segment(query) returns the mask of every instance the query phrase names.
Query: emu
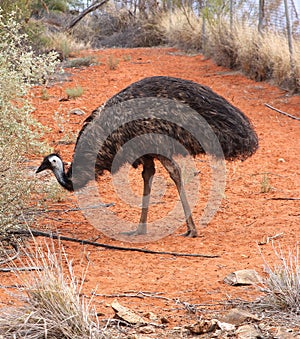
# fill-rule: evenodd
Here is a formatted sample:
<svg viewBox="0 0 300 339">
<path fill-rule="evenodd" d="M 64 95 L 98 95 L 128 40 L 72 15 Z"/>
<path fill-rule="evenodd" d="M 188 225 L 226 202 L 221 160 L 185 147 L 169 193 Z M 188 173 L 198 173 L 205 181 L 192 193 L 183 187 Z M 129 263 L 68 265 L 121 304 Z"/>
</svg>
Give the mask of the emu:
<svg viewBox="0 0 300 339">
<path fill-rule="evenodd" d="M 83 187 L 92 179 L 100 175 L 106 170 L 112 173 L 120 168 L 121 162 L 117 168 L 112 168 L 113 160 L 116 155 L 128 141 L 135 137 L 153 133 L 165 135 L 178 141 L 193 156 L 206 152 L 194 136 L 174 122 L 154 117 L 141 118 L 118 125 L 117 129 L 111 133 L 98 150 L 97 141 L 97 134 L 93 135 L 95 127 L 95 120 L 117 105 L 135 99 L 167 99 L 187 107 L 203 117 L 217 138 L 222 149 L 225 160 L 233 160 L 237 159 L 244 160 L 253 154 L 258 149 L 258 139 L 250 120 L 237 108 L 207 87 L 188 80 L 164 76 L 153 76 L 137 81 L 113 96 L 103 105 L 94 110 L 85 121 L 77 139 L 72 163 L 66 173 L 64 163 L 58 154 L 52 153 L 44 158 L 36 173 L 49 169 L 53 172 L 60 185 L 69 191 Z M 172 158 L 176 153 L 175 149 L 169 158 L 155 152 L 143 155 L 130 164 L 135 168 L 142 164 L 143 191 L 141 215 L 137 229 L 126 234 L 133 235 L 147 234 L 147 218 L 152 180 L 155 173 L 155 166 L 154 159 L 158 159 L 167 171 L 174 182 L 178 191 L 186 219 L 187 230 L 184 236 L 196 237 L 197 233 L 183 185 L 180 169 Z M 97 156 L 93 163 L 93 177 L 88 173 L 88 169 L 83 166 L 90 161 L 91 154 L 85 151 L 81 152 L 82 161 L 78 163 L 79 169 L 77 177 L 73 176 L 74 172 L 74 160 L 82 138 L 90 136 L 94 144 L 90 147 L 96 147 Z M 120 117 L 126 115 L 128 111 L 120 111 L 110 115 L 110 119 L 117 122 Z M 175 119 L 187 114 L 177 109 L 172 112 Z M 105 130 L 106 126 L 99 126 Z M 158 110 L 164 110 L 161 106 Z M 184 120 L 189 116 L 183 116 Z"/>
</svg>

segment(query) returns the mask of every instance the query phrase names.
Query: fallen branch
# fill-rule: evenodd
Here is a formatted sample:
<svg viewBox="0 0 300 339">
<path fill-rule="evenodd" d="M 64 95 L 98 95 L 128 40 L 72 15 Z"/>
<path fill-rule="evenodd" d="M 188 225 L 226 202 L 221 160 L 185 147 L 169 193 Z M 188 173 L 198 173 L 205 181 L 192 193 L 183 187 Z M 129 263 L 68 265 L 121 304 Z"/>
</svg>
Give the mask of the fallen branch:
<svg viewBox="0 0 300 339">
<path fill-rule="evenodd" d="M 150 254 L 167 255 L 177 256 L 190 257 L 216 258 L 220 255 L 200 254 L 195 254 L 175 252 L 161 251 L 157 251 L 139 248 L 131 247 L 124 247 L 106 244 L 91 241 L 87 240 L 74 238 L 60 235 L 52 232 L 51 233 L 34 230 L 15 230 L 10 232 L 10 234 L 15 235 L 35 236 L 36 237 L 40 236 L 49 238 L 54 239 L 79 243 L 82 245 L 90 245 L 103 248 L 115 250 L 126 251 L 132 251 L 146 253 Z"/>
<path fill-rule="evenodd" d="M 295 120 L 300 120 L 300 118 L 285 112 L 275 108 L 276 107 L 273 107 L 270 105 L 266 103 L 265 102 L 265 106 L 279 113 L 289 117 Z"/>
<path fill-rule="evenodd" d="M 290 197 L 292 198 L 286 197 L 272 197 L 274 198 L 269 198 L 266 200 L 291 200 L 295 201 L 300 200 L 300 198 L 296 198 Z"/>
<path fill-rule="evenodd" d="M 66 28 L 66 30 L 70 30 L 72 28 L 85 16 L 89 13 L 96 10 L 97 9 L 102 6 L 110 0 L 103 0 L 103 1 L 99 3 L 98 0 L 96 0 L 93 4 L 88 7 L 81 13 L 71 21 L 71 22 Z"/>
<path fill-rule="evenodd" d="M 12 257 L 8 257 L 7 259 L 0 261 L 0 265 L 2 265 L 7 264 L 7 263 L 15 260 L 19 255 L 20 254 L 18 246 L 15 244 L 11 244 L 11 245 L 14 249 L 16 253 Z"/>
<path fill-rule="evenodd" d="M 122 293 L 104 294 L 100 294 L 93 292 L 92 295 L 94 296 L 112 298 L 119 298 L 123 297 L 128 298 L 138 298 L 143 299 L 146 297 L 151 298 L 155 298 L 164 300 L 169 301 L 174 301 L 174 299 L 173 299 L 159 295 L 156 293 L 137 291 L 139 292 L 126 292 Z"/>
<path fill-rule="evenodd" d="M 3 289 L 7 290 L 8 289 L 16 289 L 21 290 L 19 289 L 24 288 L 27 286 L 23 285 L 19 284 L 21 285 L 12 284 L 14 285 L 0 285 L 0 288 Z"/>
<path fill-rule="evenodd" d="M 118 298 L 122 297 L 129 298 L 140 298 L 144 299 L 145 297 L 152 298 L 161 299 L 166 301 L 175 303 L 177 305 L 182 305 L 184 310 L 185 309 L 190 313 L 196 313 L 197 311 L 197 306 L 202 306 L 202 304 L 191 304 L 185 301 L 182 301 L 178 298 L 170 298 L 159 295 L 158 294 L 157 292 L 152 293 L 150 292 L 145 292 L 139 291 L 134 293 L 132 292 L 117 293 L 111 294 L 102 294 L 92 293 L 93 296 L 103 297 L 114 298 Z M 161 291 L 160 294 L 162 294 Z M 204 305 L 207 306 L 207 304 Z"/>
<path fill-rule="evenodd" d="M 43 270 L 43 267 L 8 267 L 4 268 L 0 268 L 0 272 L 13 272 L 17 271 L 19 272 L 28 271 L 32 271 L 36 270 L 36 271 L 38 270 L 39 271 Z"/>
</svg>

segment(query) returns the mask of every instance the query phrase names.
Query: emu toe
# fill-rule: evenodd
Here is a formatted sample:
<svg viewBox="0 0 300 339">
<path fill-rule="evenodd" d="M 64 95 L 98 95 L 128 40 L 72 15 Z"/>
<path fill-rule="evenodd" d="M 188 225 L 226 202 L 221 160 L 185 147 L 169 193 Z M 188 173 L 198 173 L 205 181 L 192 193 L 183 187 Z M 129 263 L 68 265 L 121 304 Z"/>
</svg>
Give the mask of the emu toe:
<svg viewBox="0 0 300 339">
<path fill-rule="evenodd" d="M 190 229 L 185 232 L 186 233 L 181 234 L 181 236 L 187 237 L 194 238 L 198 236 L 197 231 L 194 229 Z"/>
<path fill-rule="evenodd" d="M 145 224 L 139 224 L 138 228 L 136 230 L 130 231 L 121 232 L 121 234 L 129 236 L 132 236 L 143 235 L 147 234 L 147 228 Z"/>
</svg>

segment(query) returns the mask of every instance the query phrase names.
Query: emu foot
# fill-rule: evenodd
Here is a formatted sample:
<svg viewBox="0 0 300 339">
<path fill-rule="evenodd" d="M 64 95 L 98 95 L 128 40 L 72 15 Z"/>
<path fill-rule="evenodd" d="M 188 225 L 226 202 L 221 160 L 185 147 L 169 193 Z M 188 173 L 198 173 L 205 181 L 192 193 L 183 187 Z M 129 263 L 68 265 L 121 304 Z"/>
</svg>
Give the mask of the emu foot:
<svg viewBox="0 0 300 339">
<path fill-rule="evenodd" d="M 147 230 L 146 225 L 139 225 L 137 229 L 133 231 L 121 232 L 122 235 L 132 236 L 143 235 L 147 234 Z"/>
<path fill-rule="evenodd" d="M 196 229 L 189 229 L 184 233 L 180 235 L 186 237 L 194 238 L 198 236 L 197 231 Z"/>
</svg>

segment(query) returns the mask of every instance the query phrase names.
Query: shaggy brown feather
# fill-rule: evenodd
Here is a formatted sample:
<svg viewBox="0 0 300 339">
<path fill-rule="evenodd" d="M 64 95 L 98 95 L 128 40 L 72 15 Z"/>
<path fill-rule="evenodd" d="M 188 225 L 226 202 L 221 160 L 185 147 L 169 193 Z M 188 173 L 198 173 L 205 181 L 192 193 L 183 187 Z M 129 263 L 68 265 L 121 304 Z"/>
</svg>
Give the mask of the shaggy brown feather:
<svg viewBox="0 0 300 339">
<path fill-rule="evenodd" d="M 104 170 L 111 171 L 114 158 L 124 144 L 133 138 L 147 134 L 162 134 L 179 141 L 192 156 L 206 152 L 192 134 L 181 126 L 167 120 L 171 111 L 166 116 L 166 120 L 154 118 L 137 119 L 124 124 L 118 122 L 122 115 L 134 113 L 123 111 L 119 105 L 126 102 L 131 103 L 135 99 L 145 99 L 149 98 L 160 99 L 166 99 L 174 101 L 172 114 L 183 119 L 188 118 L 189 110 L 183 112 L 181 108 L 183 104 L 203 117 L 217 137 L 226 160 L 233 160 L 237 159 L 244 160 L 253 154 L 258 149 L 258 138 L 249 119 L 237 108 L 232 105 L 224 98 L 215 93 L 209 88 L 191 81 L 176 78 L 161 76 L 156 76 L 143 79 L 132 84 L 115 95 L 104 104 L 98 108 L 86 119 L 77 139 L 76 150 L 82 159 L 76 165 L 84 165 L 90 162 L 94 163 L 91 158 L 97 151 L 96 174 L 101 175 Z M 97 135 L 104 133 L 107 126 L 95 126 L 100 123 L 97 119 L 105 114 L 109 114 L 108 123 L 115 122 L 117 127 L 101 145 L 99 149 L 95 149 Z M 93 179 L 83 173 L 77 183 L 80 187 L 85 185 L 88 180 Z M 87 145 L 80 141 L 83 135 L 94 144 Z M 159 107 L 156 111 L 160 117 L 164 117 L 164 107 Z M 143 157 L 133 162 L 134 167 L 143 162 Z M 89 148 L 94 150 L 89 154 L 85 152 Z M 69 178 L 72 173 L 72 167 L 67 174 Z M 175 107 L 178 101 L 178 109 Z M 153 158 L 157 155 L 152 153 Z M 171 156 L 175 155 L 173 151 Z M 201 133 L 205 133 L 205 129 Z M 85 146 L 79 145 L 81 143 Z"/>
</svg>

